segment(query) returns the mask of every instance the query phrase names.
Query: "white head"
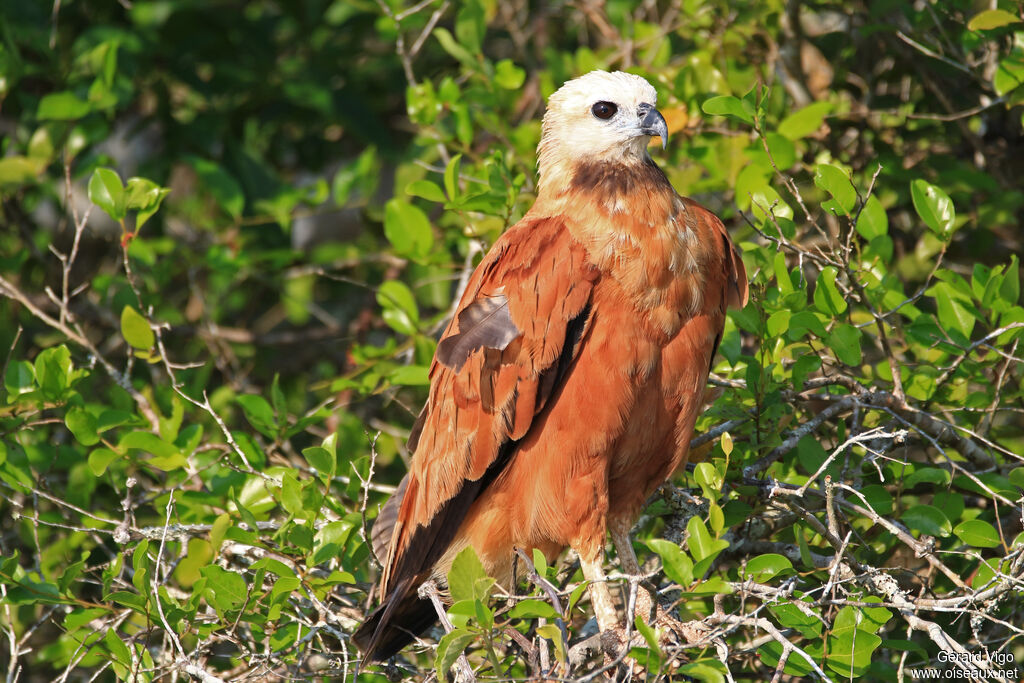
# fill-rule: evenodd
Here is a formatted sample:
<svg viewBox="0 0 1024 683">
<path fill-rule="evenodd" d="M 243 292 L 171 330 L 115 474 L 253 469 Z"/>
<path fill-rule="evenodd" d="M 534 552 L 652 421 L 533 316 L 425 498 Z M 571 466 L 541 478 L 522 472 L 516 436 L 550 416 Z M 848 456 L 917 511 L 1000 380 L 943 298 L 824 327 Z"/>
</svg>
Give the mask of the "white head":
<svg viewBox="0 0 1024 683">
<path fill-rule="evenodd" d="M 540 171 L 545 174 L 546 169 L 569 162 L 601 161 L 605 162 L 638 161 L 647 158 L 647 145 L 651 136 L 660 135 L 664 145 L 667 140 L 667 124 L 656 107 L 656 90 L 643 77 L 623 72 L 593 71 L 565 84 L 549 98 L 547 111 L 543 119 L 542 136 L 538 151 Z"/>
</svg>

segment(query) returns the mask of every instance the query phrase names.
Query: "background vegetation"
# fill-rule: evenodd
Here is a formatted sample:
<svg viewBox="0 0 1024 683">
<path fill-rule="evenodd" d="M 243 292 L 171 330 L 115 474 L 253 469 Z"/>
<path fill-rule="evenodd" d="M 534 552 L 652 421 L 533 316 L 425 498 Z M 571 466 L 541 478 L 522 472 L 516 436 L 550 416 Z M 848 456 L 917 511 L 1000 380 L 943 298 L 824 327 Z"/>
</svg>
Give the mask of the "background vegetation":
<svg viewBox="0 0 1024 683">
<path fill-rule="evenodd" d="M 461 280 L 496 236 L 527 210 L 535 188 L 535 152 L 544 99 L 565 80 L 595 68 L 632 69 L 654 83 L 672 134 L 667 152 L 652 152 L 677 188 L 721 214 L 741 248 L 752 282 L 751 303 L 732 314 L 714 373 L 714 404 L 701 419 L 694 450 L 705 459 L 662 487 L 639 524 L 637 548 L 663 603 L 672 606 L 692 642 L 662 641 L 641 621 L 632 677 L 704 680 L 911 680 L 914 667 L 1008 670 L 1022 660 L 1024 384 L 1020 282 L 1024 22 L 1015 1 L 826 2 L 680 0 L 568 2 L 401 0 L 26 2 L 0 3 L 0 657 L 7 680 L 169 680 L 184 672 L 200 681 L 353 676 L 356 655 L 347 636 L 363 616 L 376 567 L 367 550 L 365 527 L 406 467 L 405 436 L 426 394 L 426 367 Z M 478 679 L 594 678 L 605 664 L 586 639 L 594 631 L 574 557 L 544 566 L 511 597 L 497 594 L 467 555 L 452 576 L 452 635 L 411 648 L 391 668 L 360 673 L 361 680 L 441 678 L 463 650 Z M 979 654 L 973 661 L 938 662 L 942 651 Z"/>
</svg>

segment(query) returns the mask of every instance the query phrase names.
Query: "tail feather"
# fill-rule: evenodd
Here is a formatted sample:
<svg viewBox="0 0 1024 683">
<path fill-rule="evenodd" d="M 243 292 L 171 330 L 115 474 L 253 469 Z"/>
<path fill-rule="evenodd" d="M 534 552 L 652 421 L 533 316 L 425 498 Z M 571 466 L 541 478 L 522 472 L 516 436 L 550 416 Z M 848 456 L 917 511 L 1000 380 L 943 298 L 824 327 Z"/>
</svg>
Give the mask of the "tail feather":
<svg viewBox="0 0 1024 683">
<path fill-rule="evenodd" d="M 409 579 L 399 582 L 380 606 L 369 615 L 361 626 L 353 633 L 352 640 L 363 653 L 363 661 L 367 663 L 386 660 L 396 654 L 434 624 L 437 620 L 437 614 L 431 602 L 420 598 L 416 591 L 417 583 Z"/>
</svg>

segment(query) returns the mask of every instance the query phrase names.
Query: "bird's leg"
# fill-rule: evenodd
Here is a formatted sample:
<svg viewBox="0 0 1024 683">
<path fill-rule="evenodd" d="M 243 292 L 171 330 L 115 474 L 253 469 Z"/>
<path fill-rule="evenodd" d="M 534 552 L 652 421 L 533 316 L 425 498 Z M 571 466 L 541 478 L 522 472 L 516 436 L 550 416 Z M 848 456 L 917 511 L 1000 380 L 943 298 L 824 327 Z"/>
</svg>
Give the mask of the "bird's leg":
<svg viewBox="0 0 1024 683">
<path fill-rule="evenodd" d="M 584 576 L 589 582 L 588 590 L 600 632 L 601 648 L 605 655 L 605 663 L 609 665 L 621 661 L 628 649 L 627 644 L 629 625 L 624 629 L 621 623 L 610 592 L 602 564 L 603 551 L 599 548 L 595 558 L 588 559 L 580 553 L 580 562 Z"/>
<path fill-rule="evenodd" d="M 622 568 L 625 573 L 635 577 L 637 582 L 641 582 L 642 571 L 632 545 L 628 526 L 621 522 L 612 522 L 609 526 L 610 535 Z M 635 611 L 642 616 L 646 622 L 651 623 L 655 616 L 654 608 L 656 607 L 655 597 L 649 591 L 646 586 L 639 584 L 637 593 Z"/>
<path fill-rule="evenodd" d="M 607 582 L 601 561 L 603 553 L 599 550 L 595 558 L 587 559 L 581 553 L 580 558 L 581 566 L 584 576 L 589 582 L 588 590 L 599 628 L 603 632 L 613 631 L 620 626 L 616 609 Z"/>
<path fill-rule="evenodd" d="M 658 605 L 656 598 L 656 589 L 650 582 L 641 580 L 643 572 L 632 546 L 628 526 L 624 523 L 611 522 L 608 527 L 621 565 L 624 572 L 634 577 L 638 584 L 635 606 L 635 613 L 641 615 L 648 624 L 659 627 L 663 630 L 659 639 L 663 645 L 675 639 L 679 642 L 695 642 L 701 634 L 695 632 L 690 625 L 681 623 Z M 628 619 L 634 615 L 627 614 Z"/>
</svg>

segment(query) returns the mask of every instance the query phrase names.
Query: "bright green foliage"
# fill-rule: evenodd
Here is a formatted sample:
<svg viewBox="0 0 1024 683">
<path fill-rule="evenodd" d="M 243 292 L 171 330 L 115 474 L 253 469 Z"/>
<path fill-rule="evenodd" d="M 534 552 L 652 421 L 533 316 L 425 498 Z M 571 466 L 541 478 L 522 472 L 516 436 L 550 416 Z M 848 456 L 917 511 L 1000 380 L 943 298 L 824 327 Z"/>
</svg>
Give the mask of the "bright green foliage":
<svg viewBox="0 0 1024 683">
<path fill-rule="evenodd" d="M 712 368 L 718 397 L 697 422 L 692 462 L 653 498 L 634 532 L 647 579 L 672 617 L 710 637 L 689 644 L 632 613 L 630 655 L 649 680 L 832 680 L 910 680 L 909 668 L 938 666 L 942 649 L 1011 654 L 1020 667 L 1024 377 L 1020 258 L 1023 194 L 1024 24 L 1017 2 L 732 3 L 719 0 L 537 4 L 489 0 L 405 1 L 41 3 L 0 0 L 0 375 L 0 660 L 22 680 L 166 680 L 185 671 L 204 680 L 352 678 L 356 652 L 348 636 L 363 617 L 378 569 L 367 543 L 369 525 L 407 468 L 406 438 L 425 399 L 436 341 L 470 268 L 534 200 L 542 102 L 566 80 L 596 68 L 628 68 L 654 83 L 671 133 L 668 148 L 651 151 L 676 188 L 719 214 L 742 251 L 752 294 L 745 309 L 730 312 Z M 604 665 L 604 654 L 585 645 L 591 609 L 577 563 L 525 549 L 513 585 L 497 585 L 470 549 L 455 557 L 444 593 L 451 632 L 429 631 L 431 647 L 410 647 L 387 675 L 411 680 L 453 672 L 463 653 L 480 680 L 579 679 Z M 609 565 L 613 593 L 631 584 Z M 371 667 L 358 680 L 388 680 Z"/>
</svg>

